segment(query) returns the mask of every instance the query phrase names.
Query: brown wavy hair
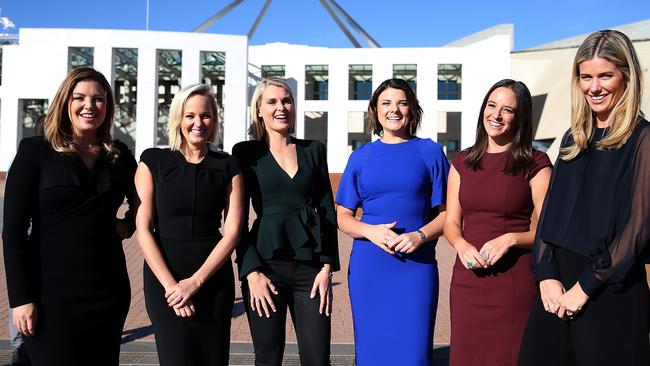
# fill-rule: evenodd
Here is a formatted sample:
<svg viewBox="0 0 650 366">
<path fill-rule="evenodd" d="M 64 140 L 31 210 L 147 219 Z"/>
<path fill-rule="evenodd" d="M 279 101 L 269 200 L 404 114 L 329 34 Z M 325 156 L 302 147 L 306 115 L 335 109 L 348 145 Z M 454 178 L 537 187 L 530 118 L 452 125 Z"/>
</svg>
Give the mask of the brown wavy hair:
<svg viewBox="0 0 650 366">
<path fill-rule="evenodd" d="M 481 168 L 481 162 L 488 148 L 488 136 L 484 124 L 484 113 L 489 97 L 494 90 L 503 87 L 512 90 L 515 95 L 517 103 L 514 114 L 513 129 L 513 140 L 508 150 L 509 154 L 508 163 L 504 169 L 504 173 L 508 175 L 516 175 L 521 172 L 526 172 L 531 170 L 533 166 L 532 145 L 532 100 L 530 92 L 526 85 L 522 82 L 509 79 L 503 79 L 494 84 L 487 92 L 482 103 L 478 119 L 475 144 L 470 148 L 467 156 L 464 162 L 473 170 L 477 170 Z"/>
<path fill-rule="evenodd" d="M 614 30 L 602 30 L 590 34 L 583 42 L 577 51 L 573 64 L 571 90 L 571 126 L 572 144 L 560 150 L 560 156 L 563 160 L 568 161 L 573 159 L 586 149 L 593 134 L 595 122 L 595 114 L 591 109 L 580 87 L 580 64 L 596 57 L 603 58 L 613 63 L 623 75 L 626 86 L 625 91 L 610 113 L 612 121 L 603 138 L 596 145 L 597 150 L 615 150 L 625 144 L 630 137 L 638 121 L 645 116 L 640 109 L 643 87 L 642 70 L 632 42 L 624 33 Z"/>
<path fill-rule="evenodd" d="M 391 78 L 393 79 L 388 79 L 381 83 L 373 93 L 369 101 L 368 110 L 369 126 L 368 126 L 370 134 L 375 134 L 381 137 L 383 133 L 383 128 L 379 121 L 377 111 L 379 97 L 383 91 L 390 88 L 397 89 L 404 91 L 409 111 L 407 131 L 409 137 L 415 136 L 423 115 L 423 111 L 414 92 L 408 83 L 404 79 Z"/>
<path fill-rule="evenodd" d="M 107 106 L 105 119 L 96 131 L 97 144 L 101 145 L 108 155 L 114 158 L 119 157 L 119 151 L 114 145 L 111 135 L 111 131 L 115 108 L 114 98 L 110 84 L 103 74 L 92 68 L 85 67 L 72 70 L 66 77 L 61 84 L 55 95 L 44 121 L 44 137 L 51 145 L 54 150 L 60 153 L 69 154 L 77 153 L 77 149 L 73 142 L 73 138 L 72 123 L 70 119 L 68 107 L 69 101 L 77 84 L 82 81 L 95 81 L 99 83 L 105 91 L 106 95 Z"/>
</svg>

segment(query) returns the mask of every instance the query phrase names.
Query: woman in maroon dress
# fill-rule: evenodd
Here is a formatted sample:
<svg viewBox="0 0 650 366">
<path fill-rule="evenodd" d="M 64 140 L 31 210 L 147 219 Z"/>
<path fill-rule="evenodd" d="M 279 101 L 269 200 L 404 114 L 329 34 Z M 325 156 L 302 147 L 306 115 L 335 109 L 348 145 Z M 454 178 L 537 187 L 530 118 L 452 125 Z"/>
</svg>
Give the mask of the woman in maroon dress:
<svg viewBox="0 0 650 366">
<path fill-rule="evenodd" d="M 535 228 L 531 226 L 531 213 L 539 216 L 551 174 L 551 164 L 547 154 L 532 149 L 532 106 L 530 92 L 522 82 L 504 79 L 492 86 L 484 98 L 478 123 L 475 145 L 463 151 L 453 160 L 448 182 L 447 201 L 447 215 L 444 231 L 445 235 L 458 254 L 453 270 L 450 294 L 451 318 L 451 344 L 450 365 L 516 365 L 522 333 L 536 293 L 535 279 L 530 269 L 530 249 L 534 239 Z"/>
</svg>

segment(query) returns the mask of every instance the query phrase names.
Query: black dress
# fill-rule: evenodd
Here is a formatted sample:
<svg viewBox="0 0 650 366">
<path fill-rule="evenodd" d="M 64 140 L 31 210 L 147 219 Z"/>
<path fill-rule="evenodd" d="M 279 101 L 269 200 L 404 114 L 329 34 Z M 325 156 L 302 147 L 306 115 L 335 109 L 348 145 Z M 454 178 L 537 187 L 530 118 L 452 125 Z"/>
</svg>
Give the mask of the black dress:
<svg viewBox="0 0 650 366">
<path fill-rule="evenodd" d="M 136 166 L 134 158 L 125 145 L 116 143 L 121 155 L 116 159 L 109 157 L 102 151 L 92 168 L 88 169 L 79 156 L 56 153 L 41 136 L 22 140 L 6 181 L 3 240 L 10 306 L 14 307 L 33 302 L 37 304 L 36 336 L 24 338 L 33 365 L 48 365 L 118 365 L 120 340 L 130 301 L 130 288 L 122 246 L 116 230 L 116 212 L 126 197 L 130 200 L 134 193 L 133 178 Z M 128 211 L 124 220 L 132 233 L 134 225 L 132 211 Z"/>
<path fill-rule="evenodd" d="M 606 133 L 606 129 L 596 129 L 586 150 L 570 161 L 558 159 L 541 216 L 533 249 L 533 269 L 537 280 L 555 279 L 560 281 L 568 291 L 577 281 L 589 299 L 581 311 L 570 321 L 565 321 L 552 314 L 545 312 L 539 295 L 529 318 L 520 354 L 520 365 L 576 364 L 581 365 L 648 365 L 650 361 L 648 338 L 650 327 L 650 298 L 644 265 L 648 260 L 650 244 L 650 123 L 641 119 L 626 143 L 617 150 L 597 150 L 596 145 Z M 568 132 L 562 143 L 563 148 L 572 144 L 572 137 Z"/>
<path fill-rule="evenodd" d="M 188 163 L 180 152 L 167 149 L 149 149 L 142 153 L 141 160 L 149 169 L 154 179 L 154 235 L 167 265 L 175 279 L 179 281 L 193 275 L 205 261 L 222 237 L 220 233 L 221 215 L 227 199 L 226 193 L 231 180 L 240 171 L 236 159 L 224 153 L 210 151 L 199 164 Z M 179 318 L 168 305 L 164 296 L 165 290 L 146 263 L 144 267 L 144 289 L 147 310 L 153 325 L 160 364 L 176 366 L 228 365 L 231 315 L 234 299 L 234 278 L 231 262 L 227 261 L 202 286 L 192 298 L 197 313 L 191 318 Z"/>
</svg>

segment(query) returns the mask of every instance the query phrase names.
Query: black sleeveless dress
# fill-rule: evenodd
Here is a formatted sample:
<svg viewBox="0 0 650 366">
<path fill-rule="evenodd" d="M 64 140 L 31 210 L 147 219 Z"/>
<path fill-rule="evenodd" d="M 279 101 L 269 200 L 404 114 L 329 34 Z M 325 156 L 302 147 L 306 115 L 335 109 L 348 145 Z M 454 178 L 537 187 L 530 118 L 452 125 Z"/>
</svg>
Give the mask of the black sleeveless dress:
<svg viewBox="0 0 650 366">
<path fill-rule="evenodd" d="M 219 231 L 222 212 L 226 202 L 226 191 L 233 177 L 240 171 L 235 158 L 223 153 L 210 151 L 199 164 L 188 163 L 180 152 L 167 149 L 148 149 L 143 152 L 141 158 L 153 175 L 155 191 L 154 235 L 166 262 L 175 279 L 179 281 L 189 277 L 201 266 L 222 237 Z M 153 325 L 160 365 L 228 365 L 231 315 L 234 301 L 234 277 L 231 262 L 227 261 L 221 268 L 210 277 L 192 298 L 197 313 L 191 318 L 179 318 L 168 305 L 164 296 L 165 290 L 145 262 L 144 268 L 144 286 L 146 307 Z"/>
</svg>

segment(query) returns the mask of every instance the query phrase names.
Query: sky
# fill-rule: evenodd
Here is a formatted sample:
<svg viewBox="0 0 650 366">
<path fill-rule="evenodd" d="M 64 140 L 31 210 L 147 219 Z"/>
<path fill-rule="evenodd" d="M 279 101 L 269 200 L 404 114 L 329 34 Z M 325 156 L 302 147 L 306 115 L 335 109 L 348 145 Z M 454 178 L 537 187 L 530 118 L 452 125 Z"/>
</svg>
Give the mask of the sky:
<svg viewBox="0 0 650 366">
<path fill-rule="evenodd" d="M 650 0 L 485 0 L 481 1 L 455 0 L 335 0 L 343 9 L 383 47 L 425 47 L 440 46 L 498 24 L 513 23 L 515 32 L 514 49 L 519 50 L 565 38 L 633 22 L 650 19 Z M 10 18 L 17 28 L 10 32 L 18 32 L 19 28 L 60 28 L 145 29 L 147 0 L 76 0 L 0 0 L 1 16 Z M 273 0 L 250 43 L 254 45 L 276 42 L 332 47 L 353 47 L 328 14 L 319 0 Z M 233 1 L 231 0 L 150 0 L 150 30 L 190 32 Z M 207 33 L 247 35 L 265 0 L 245 0 L 205 32 Z M 362 37 L 355 37 L 365 46 Z"/>
</svg>

